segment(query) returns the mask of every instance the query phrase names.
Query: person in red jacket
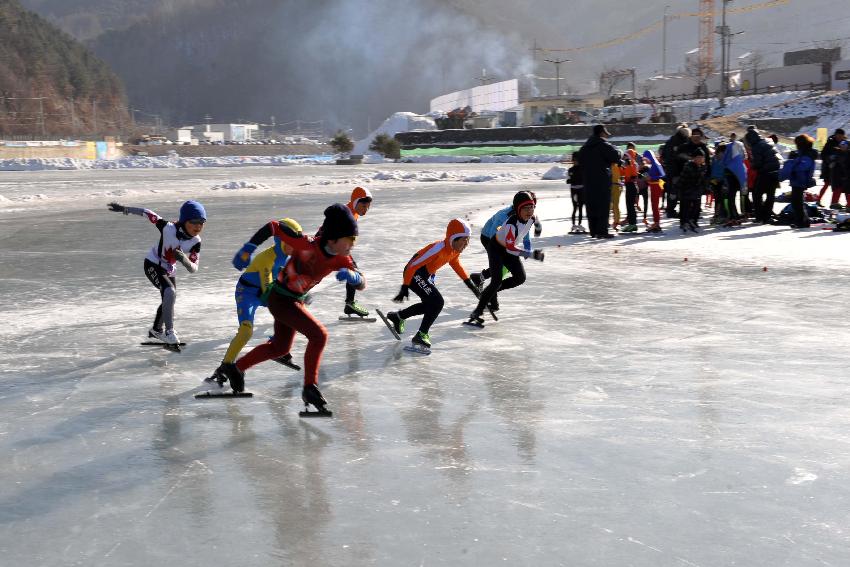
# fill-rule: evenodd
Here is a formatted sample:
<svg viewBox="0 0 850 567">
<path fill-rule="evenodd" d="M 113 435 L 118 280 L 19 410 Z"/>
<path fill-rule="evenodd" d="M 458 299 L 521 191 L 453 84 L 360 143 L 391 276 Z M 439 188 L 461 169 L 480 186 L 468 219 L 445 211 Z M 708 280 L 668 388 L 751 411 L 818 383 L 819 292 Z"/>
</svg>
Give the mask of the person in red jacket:
<svg viewBox="0 0 850 567">
<path fill-rule="evenodd" d="M 309 291 L 332 271 L 337 271 L 337 279 L 353 285 L 360 290 L 366 287 L 365 278 L 356 268 L 349 254 L 358 233 L 357 222 L 348 208 L 341 204 L 333 204 L 324 211 L 324 219 L 319 238 L 309 237 L 293 230 L 291 226 L 274 220 L 265 225 L 242 247 L 233 260 L 234 267 L 242 271 L 250 262 L 251 255 L 259 244 L 274 235 L 293 250 L 289 261 L 266 292 L 268 307 L 274 318 L 274 335 L 271 341 L 259 345 L 235 362 L 222 364 L 221 374 L 228 380 L 234 392 L 244 391 L 244 372 L 258 363 L 284 356 L 290 352 L 296 331 L 303 334 L 308 341 L 304 357 L 305 376 L 302 397 L 305 404 L 313 405 L 322 414 L 331 415 L 325 408 L 326 402 L 317 386 L 319 366 L 328 337 L 326 328 L 310 314 L 305 303 Z"/>
<path fill-rule="evenodd" d="M 418 331 L 412 340 L 414 348 L 421 352 L 429 352 L 431 345 L 429 330 L 444 306 L 444 300 L 435 284 L 435 273 L 448 263 L 456 273 L 477 297 L 479 293 L 478 289 L 472 282 L 469 275 L 460 261 L 460 255 L 469 243 L 471 232 L 470 226 L 463 219 L 455 218 L 449 222 L 444 239 L 433 242 L 418 251 L 405 266 L 402 286 L 394 301 L 400 303 L 407 299 L 411 288 L 422 302 L 411 305 L 404 309 L 387 313 L 386 318 L 398 336 L 405 330 L 405 320 L 413 316 L 424 315 Z"/>
</svg>

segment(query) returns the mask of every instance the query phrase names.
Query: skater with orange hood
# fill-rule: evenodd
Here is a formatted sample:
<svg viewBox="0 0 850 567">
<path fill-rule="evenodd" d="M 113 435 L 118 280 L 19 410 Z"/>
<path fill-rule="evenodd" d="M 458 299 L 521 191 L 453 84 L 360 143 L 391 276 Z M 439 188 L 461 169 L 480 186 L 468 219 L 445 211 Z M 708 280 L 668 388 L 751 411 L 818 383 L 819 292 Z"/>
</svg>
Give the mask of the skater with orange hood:
<svg viewBox="0 0 850 567">
<path fill-rule="evenodd" d="M 358 186 L 353 190 L 350 200 L 347 205 L 353 216 L 356 221 L 361 217 L 366 215 L 370 208 L 373 199 L 369 190 Z M 368 310 L 354 300 L 357 286 L 346 283 L 346 294 L 344 310 L 344 314 L 353 320 L 367 317 L 369 314 Z"/>
<path fill-rule="evenodd" d="M 412 340 L 413 345 L 412 350 L 429 355 L 431 346 L 429 330 L 444 306 L 444 300 L 435 284 L 435 273 L 447 263 L 477 297 L 478 289 L 471 281 L 469 275 L 460 261 L 460 255 L 469 243 L 471 232 L 470 226 L 463 219 L 455 218 L 449 222 L 444 239 L 432 242 L 417 252 L 406 265 L 403 274 L 403 283 L 394 301 L 400 303 L 407 299 L 410 289 L 421 299 L 420 303 L 411 305 L 402 310 L 389 312 L 385 316 L 379 311 L 377 312 L 398 339 L 405 328 L 405 320 L 413 316 L 424 315 L 418 331 Z"/>
</svg>

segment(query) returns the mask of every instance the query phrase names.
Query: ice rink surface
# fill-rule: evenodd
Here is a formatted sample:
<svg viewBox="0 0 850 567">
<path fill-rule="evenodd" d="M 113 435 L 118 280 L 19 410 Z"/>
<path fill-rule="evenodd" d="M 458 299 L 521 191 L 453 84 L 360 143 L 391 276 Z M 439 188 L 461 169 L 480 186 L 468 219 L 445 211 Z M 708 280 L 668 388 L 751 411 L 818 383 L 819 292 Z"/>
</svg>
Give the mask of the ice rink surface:
<svg viewBox="0 0 850 567">
<path fill-rule="evenodd" d="M 353 253 L 370 286 L 357 296 L 368 308 L 392 309 L 404 264 L 418 248 L 443 237 L 448 220 L 469 215 L 474 238 L 461 260 L 470 271 L 486 266 L 477 231 L 521 187 L 537 191 L 546 262 L 526 262 L 528 283 L 501 295 L 500 320 L 480 330 L 460 325 L 474 306 L 474 298 L 447 266 L 437 276 L 447 305 L 431 331 L 434 352 L 427 358 L 402 351 L 419 324 L 411 319 L 401 343 L 381 324 L 340 324 L 345 289 L 330 277 L 317 288 L 311 309 L 330 331 L 319 382 L 334 418 L 299 420 L 301 374 L 271 362 L 249 369 L 245 381 L 254 399 L 195 401 L 200 382 L 216 368 L 237 327 L 232 293 L 238 276 L 229 261 L 238 248 L 268 219 L 291 216 L 313 233 L 327 204 L 347 201 L 355 176 L 384 169 L 517 173 L 539 178 L 548 165 L 391 165 L 387 166 L 3 173 L 0 182 L 0 254 L 4 331 L 0 340 L 0 552 L 3 566 L 409 565 L 801 566 L 850 565 L 850 399 L 847 394 L 847 245 L 850 235 L 774 226 L 713 229 L 684 238 L 677 229 L 603 242 L 565 236 L 571 204 L 563 181 L 480 183 L 371 183 L 375 199 Z M 149 207 L 170 218 L 188 197 L 200 200 L 208 211 L 199 273 L 190 276 L 179 266 L 176 330 L 189 345 L 182 354 L 140 345 L 160 297 L 142 274 L 142 259 L 159 234 L 146 220 L 107 212 L 106 202 Z M 212 191 L 208 188 L 232 179 L 251 179 L 269 190 Z M 251 347 L 270 334 L 271 316 L 261 310 Z M 305 342 L 299 335 L 293 353 L 300 360 Z"/>
</svg>

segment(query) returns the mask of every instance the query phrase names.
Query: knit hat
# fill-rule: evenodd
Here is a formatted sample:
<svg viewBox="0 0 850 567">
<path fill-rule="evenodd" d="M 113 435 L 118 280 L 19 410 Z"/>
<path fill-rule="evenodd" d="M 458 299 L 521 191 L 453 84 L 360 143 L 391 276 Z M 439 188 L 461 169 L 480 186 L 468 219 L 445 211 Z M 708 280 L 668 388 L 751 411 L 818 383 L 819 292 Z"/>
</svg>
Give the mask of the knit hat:
<svg viewBox="0 0 850 567">
<path fill-rule="evenodd" d="M 610 132 L 607 129 L 604 124 L 598 124 L 594 125 L 592 131 L 594 136 L 611 136 Z"/>
<path fill-rule="evenodd" d="M 204 207 L 197 201 L 190 200 L 185 202 L 180 208 L 179 219 L 180 224 L 188 221 L 200 219 L 205 221 L 207 217 Z"/>
<path fill-rule="evenodd" d="M 324 221 L 321 227 L 321 238 L 323 241 L 334 240 L 345 237 L 358 236 L 358 230 L 357 222 L 354 218 L 350 210 L 344 205 L 337 203 L 326 208 L 324 212 Z"/>
<path fill-rule="evenodd" d="M 535 205 L 536 201 L 535 197 L 531 191 L 527 191 L 523 190 L 516 193 L 513 199 L 513 208 L 514 212 L 518 213 L 520 208 L 525 205 L 530 204 Z"/>
</svg>

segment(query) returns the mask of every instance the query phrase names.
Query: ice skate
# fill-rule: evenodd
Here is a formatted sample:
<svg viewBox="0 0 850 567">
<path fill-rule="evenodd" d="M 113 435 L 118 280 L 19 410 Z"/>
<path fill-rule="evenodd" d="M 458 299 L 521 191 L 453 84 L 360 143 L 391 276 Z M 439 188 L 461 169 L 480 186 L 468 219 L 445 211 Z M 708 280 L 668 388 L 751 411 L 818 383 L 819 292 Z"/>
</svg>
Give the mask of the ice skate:
<svg viewBox="0 0 850 567">
<path fill-rule="evenodd" d="M 698 226 L 696 222 L 695 221 L 691 221 L 688 223 L 688 227 L 692 232 L 697 233 L 699 232 Z"/>
<path fill-rule="evenodd" d="M 495 312 L 499 311 L 500 307 L 498 300 L 498 297 L 494 295 L 494 296 L 488 303 L 487 307 L 491 314 L 495 313 Z"/>
<path fill-rule="evenodd" d="M 463 322 L 463 324 L 480 328 L 484 327 L 483 313 L 475 309 L 470 315 L 468 320 Z"/>
<path fill-rule="evenodd" d="M 635 224 L 627 224 L 622 227 L 620 231 L 622 233 L 637 233 L 638 229 L 637 225 Z"/>
<path fill-rule="evenodd" d="M 431 343 L 429 334 L 418 331 L 412 339 L 411 344 L 403 349 L 410 352 L 414 352 L 420 354 L 427 355 L 431 353 Z"/>
<path fill-rule="evenodd" d="M 578 235 L 585 234 L 586 232 L 585 228 L 580 224 L 576 225 L 573 225 L 570 231 L 569 230 L 569 234 L 574 235 Z"/>
<path fill-rule="evenodd" d="M 229 398 L 246 397 L 253 397 L 253 393 L 249 392 L 244 392 L 244 374 L 235 367 L 235 364 L 222 362 L 212 375 L 204 380 L 203 385 L 208 388 L 206 391 L 195 394 L 195 399 Z M 231 384 L 231 390 L 226 390 L 225 383 L 229 380 Z M 237 383 L 238 389 L 233 387 L 234 381 Z"/>
<path fill-rule="evenodd" d="M 399 317 L 397 312 L 392 311 L 385 315 L 380 309 L 376 309 L 376 312 L 393 335 L 397 340 L 401 340 L 400 334 L 404 331 L 405 325 L 405 321 Z"/>
<path fill-rule="evenodd" d="M 227 382 L 227 378 L 224 374 L 224 367 L 225 363 L 223 361 L 216 369 L 211 376 L 204 379 L 204 384 L 206 385 L 215 387 L 220 389 L 223 388 L 224 383 Z"/>
<path fill-rule="evenodd" d="M 302 393 L 302 400 L 305 405 L 305 410 L 298 413 L 300 417 L 330 417 L 334 414 L 326 408 L 327 403 L 319 389 L 315 384 L 304 386 Z M 315 407 L 317 411 L 309 411 L 310 404 Z"/>
<path fill-rule="evenodd" d="M 662 233 L 663 231 L 659 224 L 653 224 L 645 231 L 648 233 Z"/>
<path fill-rule="evenodd" d="M 235 363 L 222 363 L 217 371 L 220 371 L 220 375 L 230 382 L 232 390 L 237 393 L 244 391 L 244 372 L 238 369 Z"/>
<path fill-rule="evenodd" d="M 368 317 L 369 313 L 367 309 L 355 301 L 345 302 L 344 315 L 339 317 L 339 320 L 344 321 L 367 322 L 374 322 L 377 320 L 373 317 Z"/>
<path fill-rule="evenodd" d="M 158 330 L 154 328 L 150 328 L 148 331 L 148 337 L 159 341 L 165 343 L 165 332 L 162 330 Z"/>
<path fill-rule="evenodd" d="M 296 370 L 301 370 L 301 367 L 293 362 L 292 361 L 292 356 L 290 352 L 280 357 L 274 359 L 274 361 L 278 363 L 293 369 Z"/>
</svg>

